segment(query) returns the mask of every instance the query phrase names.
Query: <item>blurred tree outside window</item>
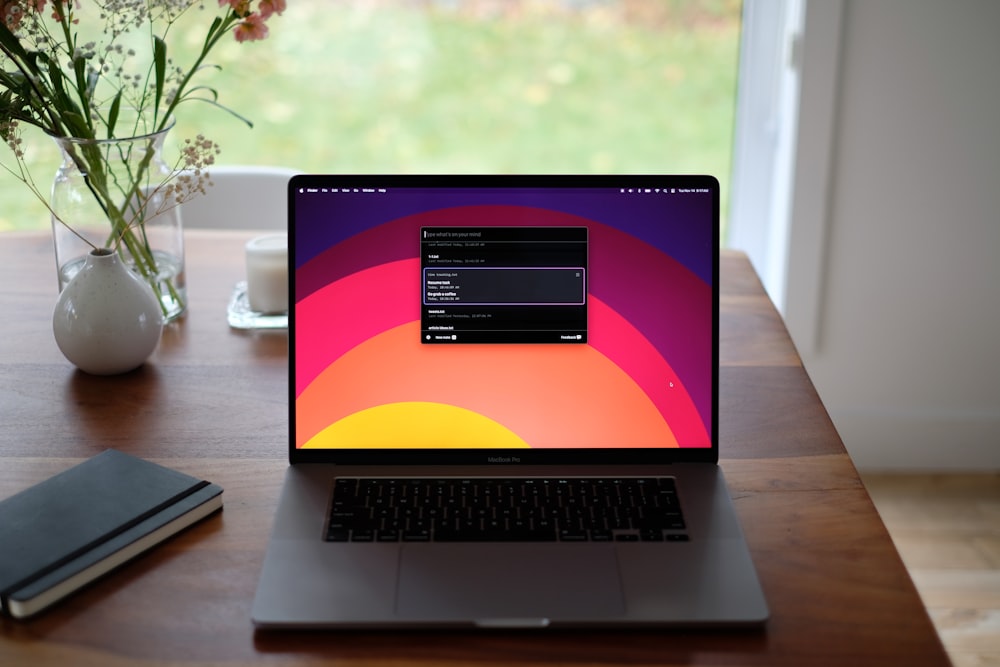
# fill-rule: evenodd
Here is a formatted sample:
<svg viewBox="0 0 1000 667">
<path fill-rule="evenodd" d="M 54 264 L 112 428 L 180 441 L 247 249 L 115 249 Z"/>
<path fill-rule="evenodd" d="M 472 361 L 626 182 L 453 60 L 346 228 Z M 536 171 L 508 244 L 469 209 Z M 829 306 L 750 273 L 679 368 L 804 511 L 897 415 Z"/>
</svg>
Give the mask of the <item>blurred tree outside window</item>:
<svg viewBox="0 0 1000 667">
<path fill-rule="evenodd" d="M 358 173 L 711 173 L 722 182 L 724 220 L 727 211 L 741 22 L 740 0 L 288 0 L 287 11 L 271 20 L 269 38 L 256 43 L 223 43 L 211 57 L 223 69 L 205 72 L 205 83 L 219 89 L 219 102 L 253 121 L 253 129 L 205 103 L 183 104 L 167 146 L 202 132 L 222 146 L 221 163 L 281 165 L 309 172 Z M 16 178 L 1 172 L 0 230 L 48 227 L 48 212 Z M 26 136 L 34 179 L 47 192 L 59 158 L 56 147 L 46 136 Z M 193 54 L 205 27 L 195 11 L 196 29 L 183 33 Z"/>
</svg>

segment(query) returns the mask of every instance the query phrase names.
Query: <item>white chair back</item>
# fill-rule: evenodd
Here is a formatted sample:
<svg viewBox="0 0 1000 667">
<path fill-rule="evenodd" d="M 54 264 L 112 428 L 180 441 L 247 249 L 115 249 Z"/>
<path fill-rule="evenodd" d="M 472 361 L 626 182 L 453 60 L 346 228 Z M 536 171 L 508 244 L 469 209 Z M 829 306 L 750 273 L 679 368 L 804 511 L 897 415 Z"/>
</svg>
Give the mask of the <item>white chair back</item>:
<svg viewBox="0 0 1000 667">
<path fill-rule="evenodd" d="M 181 205 L 182 221 L 185 228 L 216 228 L 264 230 L 287 230 L 287 184 L 292 175 L 300 172 L 282 167 L 240 165 L 236 166 L 215 166 L 208 170 L 213 185 L 206 188 L 206 194 L 197 196 Z"/>
</svg>

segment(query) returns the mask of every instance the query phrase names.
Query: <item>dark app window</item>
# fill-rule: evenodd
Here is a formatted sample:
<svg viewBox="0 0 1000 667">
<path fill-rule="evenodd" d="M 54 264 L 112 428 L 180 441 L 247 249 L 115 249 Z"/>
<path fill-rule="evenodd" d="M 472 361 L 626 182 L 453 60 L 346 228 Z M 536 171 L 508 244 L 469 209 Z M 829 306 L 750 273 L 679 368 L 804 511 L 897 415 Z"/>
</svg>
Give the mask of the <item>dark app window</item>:
<svg viewBox="0 0 1000 667">
<path fill-rule="evenodd" d="M 421 231 L 421 341 L 430 344 L 469 343 L 587 343 L 587 276 L 588 236 L 586 227 L 423 227 Z"/>
</svg>

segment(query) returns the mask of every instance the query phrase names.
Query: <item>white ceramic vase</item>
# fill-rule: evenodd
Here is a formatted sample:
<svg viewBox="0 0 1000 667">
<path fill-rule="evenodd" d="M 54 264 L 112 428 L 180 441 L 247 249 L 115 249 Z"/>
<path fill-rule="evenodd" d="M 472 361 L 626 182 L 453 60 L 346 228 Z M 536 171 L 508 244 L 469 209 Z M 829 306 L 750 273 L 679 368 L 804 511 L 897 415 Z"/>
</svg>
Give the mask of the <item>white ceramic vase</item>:
<svg viewBox="0 0 1000 667">
<path fill-rule="evenodd" d="M 163 321 L 162 309 L 150 286 L 126 266 L 114 251 L 102 249 L 89 253 L 83 266 L 60 293 L 53 313 L 53 329 L 57 345 L 67 359 L 83 371 L 97 375 L 113 375 L 133 370 L 145 362 L 155 349 L 162 333 Z"/>
</svg>

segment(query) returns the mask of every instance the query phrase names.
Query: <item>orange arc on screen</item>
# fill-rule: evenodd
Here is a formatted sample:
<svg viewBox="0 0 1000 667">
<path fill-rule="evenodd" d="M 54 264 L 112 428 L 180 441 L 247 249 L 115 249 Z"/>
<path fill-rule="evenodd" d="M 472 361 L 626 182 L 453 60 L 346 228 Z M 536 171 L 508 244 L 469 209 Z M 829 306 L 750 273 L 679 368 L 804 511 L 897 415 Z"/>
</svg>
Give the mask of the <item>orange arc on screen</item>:
<svg viewBox="0 0 1000 667">
<path fill-rule="evenodd" d="M 486 421 L 448 419 L 449 411 L 435 407 L 417 418 L 412 411 L 407 421 L 398 421 L 406 412 L 382 412 L 386 423 L 367 418 L 366 427 L 382 429 L 382 440 L 427 428 L 438 433 L 450 429 L 447 440 L 474 449 L 483 438 L 482 424 L 497 423 L 521 440 L 547 447 L 677 447 L 677 441 L 661 414 L 641 389 L 622 369 L 589 345 L 523 345 L 497 346 L 486 356 L 479 345 L 420 345 L 420 322 L 410 322 L 388 330 L 364 342 L 333 362 L 302 391 L 296 400 L 296 447 L 314 446 L 310 441 L 332 425 L 378 406 L 419 402 L 429 405 L 455 406 L 482 416 Z M 324 446 L 358 448 L 358 443 L 326 441 Z"/>
</svg>

